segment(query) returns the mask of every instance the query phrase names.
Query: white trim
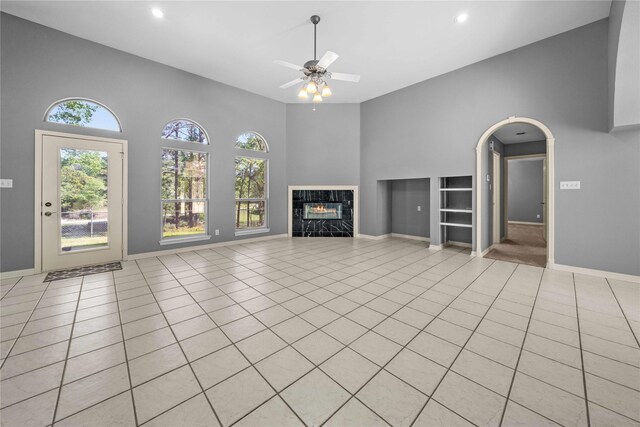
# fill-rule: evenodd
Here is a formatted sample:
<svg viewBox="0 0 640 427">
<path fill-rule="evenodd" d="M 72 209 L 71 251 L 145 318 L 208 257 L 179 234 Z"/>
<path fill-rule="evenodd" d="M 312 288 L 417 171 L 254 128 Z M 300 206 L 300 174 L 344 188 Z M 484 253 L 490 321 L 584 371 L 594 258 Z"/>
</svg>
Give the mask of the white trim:
<svg viewBox="0 0 640 427">
<path fill-rule="evenodd" d="M 438 245 L 434 245 L 430 244 L 428 249 L 435 250 L 443 250 L 443 246 L 442 244 Z"/>
<path fill-rule="evenodd" d="M 508 221 L 508 224 L 527 225 L 544 226 L 544 223 L 533 222 L 519 221 Z"/>
<path fill-rule="evenodd" d="M 450 245 L 462 247 L 471 248 L 472 246 L 472 244 L 470 243 L 454 241 L 448 241 L 447 240 L 446 245 Z"/>
<path fill-rule="evenodd" d="M 0 272 L 0 278 L 2 279 L 6 279 L 19 277 L 26 276 L 35 275 L 35 269 L 31 268 L 32 269 L 14 270 L 15 271 Z"/>
<path fill-rule="evenodd" d="M 554 263 L 549 261 L 546 268 L 553 270 L 566 271 L 581 274 L 608 278 L 616 280 L 630 281 L 640 284 L 640 276 L 612 272 L 587 268 L 564 265 Z"/>
<path fill-rule="evenodd" d="M 235 146 L 235 144 L 237 144 L 239 136 L 236 139 L 236 143 L 234 144 L 234 148 L 246 151 L 268 154 L 270 151 L 268 143 L 266 139 L 264 136 L 257 132 L 253 131 L 245 131 L 247 132 L 242 132 L 240 135 L 251 133 L 256 135 L 261 138 L 265 145 L 267 151 L 249 149 Z"/>
<path fill-rule="evenodd" d="M 121 122 L 119 118 L 114 111 L 107 106 L 101 102 L 89 98 L 81 97 L 69 97 L 58 100 L 48 106 L 45 112 L 43 119 L 44 122 L 64 125 L 71 126 L 65 123 L 55 122 L 51 122 L 47 120 L 50 112 L 53 107 L 57 105 L 67 101 L 76 100 L 87 101 L 98 105 L 102 107 L 111 113 L 116 120 L 119 129 L 120 130 L 116 131 L 122 133 L 122 127 Z M 111 129 L 99 128 L 91 126 L 79 126 L 82 128 L 95 129 L 108 131 L 113 132 L 117 132 Z"/>
<path fill-rule="evenodd" d="M 199 123 L 194 120 L 184 117 L 172 119 L 165 123 L 162 128 L 160 138 L 164 140 L 172 141 L 185 142 L 190 144 L 194 144 L 202 146 L 206 146 L 211 145 L 211 140 L 205 128 Z M 204 133 L 207 140 L 206 144 L 196 141 L 188 141 L 183 139 L 171 138 L 163 137 L 162 132 L 166 126 L 171 123 L 176 121 L 187 121 L 192 123 L 199 127 Z"/>
<path fill-rule="evenodd" d="M 201 250 L 235 245 L 282 238 L 288 238 L 286 234 L 275 235 L 265 236 L 253 238 L 233 240 L 202 245 L 198 245 L 166 250 L 142 253 L 128 255 L 128 260 L 134 260 L 152 257 L 168 255 L 179 253 L 189 252 Z"/>
<path fill-rule="evenodd" d="M 475 253 L 476 251 L 476 256 L 481 258 L 485 256 L 488 252 L 494 248 L 494 245 L 489 246 L 489 247 L 482 251 L 478 254 L 476 250 Z"/>
<path fill-rule="evenodd" d="M 547 195 L 548 211 L 547 225 L 548 227 L 547 256 L 548 262 L 553 262 L 555 251 L 555 208 L 554 203 L 555 199 L 554 195 L 555 191 L 555 170 L 554 166 L 555 162 L 554 150 L 555 140 L 549 128 L 539 121 L 531 118 L 512 116 L 493 125 L 482 134 L 476 146 L 476 236 L 475 242 L 476 252 L 480 251 L 482 244 L 482 197 L 483 193 L 482 160 L 483 150 L 490 136 L 500 128 L 508 124 L 515 123 L 524 123 L 533 125 L 539 128 L 545 134 L 547 145 L 547 181 L 548 191 Z M 489 248 L 485 251 L 481 251 L 478 256 L 482 258 Z"/>
<path fill-rule="evenodd" d="M 186 243 L 199 241 L 210 240 L 212 236 L 204 234 L 206 235 L 198 235 L 183 237 L 178 237 L 166 238 L 158 242 L 162 246 L 176 244 Z"/>
<path fill-rule="evenodd" d="M 382 240 L 391 237 L 391 234 L 389 233 L 387 234 L 385 234 L 377 236 L 364 234 L 357 234 L 356 237 L 358 238 L 362 238 L 372 240 Z"/>
<path fill-rule="evenodd" d="M 354 220 L 353 233 L 354 237 L 363 237 L 364 235 L 359 235 L 359 186 L 355 185 L 288 185 L 288 202 L 287 206 L 288 228 L 288 236 L 292 238 L 292 194 L 294 190 L 354 190 L 354 205 L 353 222 Z"/>
<path fill-rule="evenodd" d="M 121 144 L 123 155 L 122 159 L 123 163 L 122 178 L 122 244 L 121 259 L 127 260 L 128 246 L 128 140 L 110 138 L 79 134 L 73 134 L 54 131 L 35 129 L 34 194 L 34 274 L 42 272 L 42 225 L 41 221 L 42 215 L 42 161 L 43 139 L 45 135 L 67 138 Z"/>
<path fill-rule="evenodd" d="M 235 236 L 240 236 L 256 234 L 266 233 L 270 232 L 270 228 L 250 228 L 248 229 L 236 229 L 235 234 Z"/>
<path fill-rule="evenodd" d="M 430 238 L 428 237 L 419 236 L 411 235 L 396 233 L 390 233 L 390 237 L 394 237 L 407 239 L 421 241 L 430 242 Z"/>
</svg>

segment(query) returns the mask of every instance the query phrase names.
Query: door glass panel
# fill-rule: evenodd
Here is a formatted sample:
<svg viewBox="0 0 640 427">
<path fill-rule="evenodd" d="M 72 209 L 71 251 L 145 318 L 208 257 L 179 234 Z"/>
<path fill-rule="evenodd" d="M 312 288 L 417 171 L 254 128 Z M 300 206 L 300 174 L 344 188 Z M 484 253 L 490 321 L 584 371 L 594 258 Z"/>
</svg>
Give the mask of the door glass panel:
<svg viewBox="0 0 640 427">
<path fill-rule="evenodd" d="M 91 249 L 99 249 L 108 247 L 108 175 L 108 153 L 103 151 L 60 148 L 60 233 L 61 249 L 62 253 Z"/>
</svg>

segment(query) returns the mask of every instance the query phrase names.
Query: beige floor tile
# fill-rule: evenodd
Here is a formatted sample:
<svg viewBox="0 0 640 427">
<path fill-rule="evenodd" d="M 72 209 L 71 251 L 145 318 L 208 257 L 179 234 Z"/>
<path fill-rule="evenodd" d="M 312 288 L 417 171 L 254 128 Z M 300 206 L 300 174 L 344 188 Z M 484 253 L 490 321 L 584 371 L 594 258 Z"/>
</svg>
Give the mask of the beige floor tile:
<svg viewBox="0 0 640 427">
<path fill-rule="evenodd" d="M 503 396 L 507 396 L 513 378 L 514 370 L 489 359 L 471 352 L 467 350 L 463 350 L 456 360 L 451 369 L 461 375 Z"/>
<path fill-rule="evenodd" d="M 243 418 L 235 425 L 239 427 L 260 427 L 267 426 L 290 427 L 305 426 L 284 402 L 279 396 L 275 396 L 267 402 Z"/>
<path fill-rule="evenodd" d="M 354 427 L 359 426 L 376 427 L 389 426 L 386 422 L 355 398 L 352 398 L 330 418 L 324 426 L 329 427 Z"/>
<path fill-rule="evenodd" d="M 348 345 L 367 331 L 367 329 L 360 325 L 344 317 L 340 317 L 340 318 L 330 323 L 322 328 L 323 331 L 339 341 L 343 344 Z"/>
<path fill-rule="evenodd" d="M 268 327 L 271 327 L 288 319 L 295 315 L 285 308 L 279 305 L 275 306 L 259 312 L 254 315 L 260 322 L 264 324 Z"/>
<path fill-rule="evenodd" d="M 371 331 L 370 331 L 352 343 L 349 347 L 380 366 L 382 366 L 390 360 L 401 350 L 401 346 L 386 338 Z"/>
<path fill-rule="evenodd" d="M 10 354 L 14 356 L 25 352 L 30 351 L 60 342 L 68 340 L 70 337 L 72 326 L 68 325 L 57 328 L 18 338 Z"/>
<path fill-rule="evenodd" d="M 232 342 L 237 342 L 252 335 L 265 329 L 265 326 L 252 316 L 246 317 L 227 324 L 221 327 L 222 330 Z"/>
<path fill-rule="evenodd" d="M 314 365 L 306 359 L 299 353 L 291 347 L 287 347 L 264 359 L 254 366 L 279 393 L 280 391 L 313 369 Z"/>
<path fill-rule="evenodd" d="M 310 323 L 318 328 L 320 328 L 339 318 L 339 315 L 323 306 L 318 306 L 299 315 L 303 318 L 303 319 Z"/>
<path fill-rule="evenodd" d="M 410 386 L 394 377 L 385 371 L 381 371 L 364 387 L 358 393 L 356 397 L 369 407 L 375 408 L 377 413 L 390 424 L 396 426 L 409 426 L 415 419 L 427 400 L 427 396 L 419 392 Z"/>
<path fill-rule="evenodd" d="M 345 348 L 329 359 L 319 367 L 334 380 L 341 385 L 351 393 L 355 393 L 370 379 L 379 371 L 379 367 L 354 351 L 349 348 Z"/>
<path fill-rule="evenodd" d="M 237 343 L 238 349 L 253 363 L 255 363 L 274 353 L 287 345 L 288 344 L 270 330 L 265 330 L 256 334 Z"/>
<path fill-rule="evenodd" d="M 587 373 L 585 375 L 587 387 L 588 400 L 599 405 L 640 422 L 640 405 L 637 403 L 640 402 L 640 392 L 623 386 Z"/>
<path fill-rule="evenodd" d="M 415 337 L 419 333 L 419 329 L 418 329 L 392 318 L 388 318 L 376 326 L 373 330 L 383 336 L 401 345 L 405 345 Z"/>
<path fill-rule="evenodd" d="M 179 341 L 207 331 L 216 328 L 215 323 L 206 314 L 201 316 L 197 317 L 172 325 L 171 328 Z"/>
<path fill-rule="evenodd" d="M 583 350 L 613 359 L 634 366 L 640 366 L 640 349 L 626 346 L 621 344 L 615 343 L 600 338 L 584 335 L 581 338 Z"/>
<path fill-rule="evenodd" d="M 255 369 L 250 367 L 212 388 L 207 391 L 207 395 L 218 415 L 223 426 L 228 426 L 235 422 L 246 414 L 266 401 L 275 394 L 273 390 L 258 373 Z"/>
<path fill-rule="evenodd" d="M 127 356 L 130 360 L 164 347 L 176 342 L 176 341 L 170 328 L 166 327 L 125 341 L 125 345 L 127 350 Z"/>
<path fill-rule="evenodd" d="M 130 374 L 133 387 L 159 376 L 169 371 L 186 364 L 187 362 L 178 344 L 173 344 L 129 361 Z"/>
<path fill-rule="evenodd" d="M 528 376 L 518 372 L 515 377 L 510 397 L 511 400 L 552 420 L 563 425 L 571 425 L 576 426 L 587 425 L 587 418 L 585 400 Z"/>
<path fill-rule="evenodd" d="M 239 305 L 235 304 L 216 311 L 210 312 L 209 311 L 209 315 L 217 325 L 221 326 L 239 319 L 249 316 L 250 313 Z"/>
<path fill-rule="evenodd" d="M 523 348 L 528 351 L 571 366 L 577 369 L 582 369 L 582 365 L 580 349 L 564 344 L 537 335 L 527 334 Z"/>
<path fill-rule="evenodd" d="M 73 357 L 110 345 L 117 343 L 122 341 L 122 332 L 120 326 L 116 326 L 108 329 L 72 339 L 69 350 L 69 357 Z"/>
<path fill-rule="evenodd" d="M 640 426 L 640 422 L 635 421 L 595 404 L 590 402 L 589 405 L 589 417 L 592 426 L 636 427 Z"/>
<path fill-rule="evenodd" d="M 431 399 L 415 421 L 414 426 L 417 427 L 470 427 L 474 425 L 453 412 L 432 399 Z"/>
<path fill-rule="evenodd" d="M 124 391 L 129 389 L 129 382 L 126 364 L 121 364 L 105 370 L 71 383 L 64 385 L 61 390 L 56 416 L 56 420 L 60 420 Z"/>
<path fill-rule="evenodd" d="M 584 397 L 584 384 L 582 371 L 528 351 L 524 350 L 521 355 L 518 370 L 523 373 L 581 397 Z"/>
<path fill-rule="evenodd" d="M 318 369 L 315 369 L 281 393 L 281 396 L 306 424 L 312 426 L 319 426 L 324 422 L 349 398 L 349 394 L 345 391 L 336 383 Z"/>
<path fill-rule="evenodd" d="M 143 423 L 178 404 L 187 400 L 201 392 L 200 388 L 195 377 L 188 366 L 185 366 L 139 386 L 133 389 L 136 411 L 139 423 Z"/>
<path fill-rule="evenodd" d="M 121 342 L 112 345 L 68 359 L 64 377 L 64 383 L 68 383 L 98 372 L 105 369 L 110 368 L 125 362 L 125 357 L 124 346 Z"/>
<path fill-rule="evenodd" d="M 43 392 L 59 387 L 64 365 L 63 361 L 58 363 L 42 368 L 5 380 L 0 383 L 0 387 L 2 391 L 2 399 L 1 404 L 2 408 L 32 397 Z"/>
<path fill-rule="evenodd" d="M 217 328 L 206 332 L 187 339 L 180 342 L 180 344 L 189 361 L 193 361 L 208 354 L 212 353 L 232 343 L 229 340 L 222 332 L 219 328 Z"/>
<path fill-rule="evenodd" d="M 16 404 L 5 408 L 0 413 L 0 422 L 3 427 L 17 427 L 24 426 L 37 427 L 50 425 L 52 421 L 58 394 L 58 388 L 52 390 Z"/>
<path fill-rule="evenodd" d="M 36 369 L 61 361 L 65 360 L 69 342 L 65 341 L 56 344 L 20 354 L 7 358 L 4 365 L 0 371 L 0 375 L 2 380 L 10 378 L 27 372 Z"/>
<path fill-rule="evenodd" d="M 471 335 L 472 331 L 470 330 L 446 321 L 436 318 L 423 330 L 428 333 L 450 342 L 459 346 L 463 346 Z"/>
<path fill-rule="evenodd" d="M 172 309 L 168 311 L 164 310 L 164 314 L 169 324 L 172 325 L 205 314 L 202 308 L 197 304 L 193 303 L 193 304 L 186 305 L 178 308 Z"/>
<path fill-rule="evenodd" d="M 192 367 L 203 388 L 207 389 L 232 376 L 251 365 L 234 346 L 230 345 L 198 360 L 192 363 Z"/>
<path fill-rule="evenodd" d="M 150 427 L 181 426 L 198 427 L 218 427 L 220 425 L 215 415 L 204 394 L 198 395 L 154 418 L 144 425 Z"/>
<path fill-rule="evenodd" d="M 404 349 L 384 368 L 388 371 L 411 385 L 427 395 L 431 395 L 437 385 L 444 376 L 446 372 L 446 368 L 408 349 Z"/>
<path fill-rule="evenodd" d="M 364 306 L 362 306 L 346 315 L 346 317 L 367 328 L 372 328 L 384 320 L 387 316 L 379 312 Z"/>
<path fill-rule="evenodd" d="M 632 366 L 591 353 L 587 352 L 583 352 L 584 363 L 586 372 L 590 373 L 633 389 L 640 392 L 640 366 Z"/>
<path fill-rule="evenodd" d="M 405 307 L 396 312 L 392 317 L 395 319 L 405 323 L 419 329 L 423 329 L 434 317 L 430 315 L 414 309 L 409 307 Z"/>
<path fill-rule="evenodd" d="M 446 376 L 432 397 L 438 402 L 473 423 L 478 425 L 489 426 L 498 426 L 506 399 L 495 393 L 455 373 L 450 371 Z"/>
<path fill-rule="evenodd" d="M 73 415 L 58 422 L 56 422 L 56 426 L 67 427 L 93 426 L 100 427 L 123 426 L 121 427 L 135 426 L 135 418 L 131 394 L 130 390 L 120 394 Z"/>
<path fill-rule="evenodd" d="M 301 318 L 296 316 L 277 325 L 272 328 L 273 331 L 288 343 L 292 343 L 309 334 L 315 330 L 316 328 L 312 325 Z"/>
<path fill-rule="evenodd" d="M 293 347 L 301 353 L 314 364 L 319 365 L 343 348 L 344 345 L 321 330 L 318 330 L 303 338 L 293 344 Z"/>
<path fill-rule="evenodd" d="M 406 347 L 421 355 L 446 367 L 450 366 L 460 351 L 461 347 L 430 334 L 422 332 L 415 337 Z"/>
<path fill-rule="evenodd" d="M 533 426 L 546 427 L 550 427 L 557 426 L 558 424 L 516 403 L 512 401 L 509 401 L 506 408 L 502 425 L 506 427 L 511 426 L 516 427 L 529 427 Z"/>
</svg>

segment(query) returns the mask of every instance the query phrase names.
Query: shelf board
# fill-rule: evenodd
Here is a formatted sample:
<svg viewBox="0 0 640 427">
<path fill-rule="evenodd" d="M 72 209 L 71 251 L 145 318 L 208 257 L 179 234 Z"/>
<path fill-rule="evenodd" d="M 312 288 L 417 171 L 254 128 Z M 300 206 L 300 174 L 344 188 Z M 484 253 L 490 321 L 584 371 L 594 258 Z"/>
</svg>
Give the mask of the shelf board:
<svg viewBox="0 0 640 427">
<path fill-rule="evenodd" d="M 441 208 L 440 211 L 442 212 L 446 212 L 465 213 L 471 213 L 473 212 L 472 209 L 463 209 L 445 208 Z"/>
<path fill-rule="evenodd" d="M 472 188 L 440 188 L 440 191 L 472 191 Z"/>
<path fill-rule="evenodd" d="M 453 223 L 445 223 L 443 222 L 439 224 L 442 226 L 450 226 L 468 228 L 472 228 L 472 224 Z"/>
</svg>

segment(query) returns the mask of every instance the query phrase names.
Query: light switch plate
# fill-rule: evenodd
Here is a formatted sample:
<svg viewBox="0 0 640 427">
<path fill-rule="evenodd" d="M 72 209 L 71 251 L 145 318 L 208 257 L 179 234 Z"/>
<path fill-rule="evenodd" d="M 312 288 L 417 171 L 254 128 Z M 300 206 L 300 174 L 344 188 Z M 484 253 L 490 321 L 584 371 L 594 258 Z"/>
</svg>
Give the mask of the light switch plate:
<svg viewBox="0 0 640 427">
<path fill-rule="evenodd" d="M 421 206 L 417 206 L 417 211 L 420 212 L 421 210 Z"/>
<path fill-rule="evenodd" d="M 11 179 L 0 179 L 0 188 L 13 188 L 13 180 Z"/>
<path fill-rule="evenodd" d="M 560 184 L 560 189 L 563 190 L 578 190 L 582 187 L 580 186 L 581 182 L 579 181 L 561 181 Z"/>
</svg>

